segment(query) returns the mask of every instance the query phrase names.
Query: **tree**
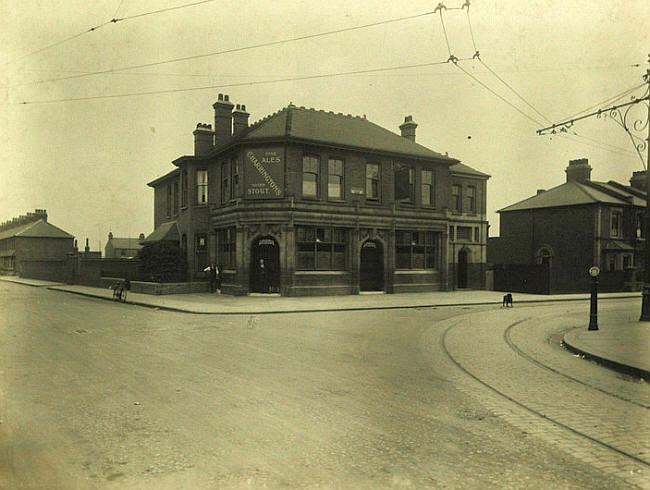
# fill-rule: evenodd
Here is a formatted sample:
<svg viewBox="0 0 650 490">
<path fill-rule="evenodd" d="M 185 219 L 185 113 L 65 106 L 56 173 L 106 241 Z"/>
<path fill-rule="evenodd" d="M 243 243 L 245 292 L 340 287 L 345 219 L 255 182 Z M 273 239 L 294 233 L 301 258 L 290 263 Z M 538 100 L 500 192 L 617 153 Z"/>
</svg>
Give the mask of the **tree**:
<svg viewBox="0 0 650 490">
<path fill-rule="evenodd" d="M 185 281 L 187 277 L 187 261 L 185 255 L 176 242 L 166 241 L 160 241 L 144 245 L 137 255 L 141 262 L 140 269 L 141 277 L 145 280 L 159 282 L 178 282 Z"/>
</svg>

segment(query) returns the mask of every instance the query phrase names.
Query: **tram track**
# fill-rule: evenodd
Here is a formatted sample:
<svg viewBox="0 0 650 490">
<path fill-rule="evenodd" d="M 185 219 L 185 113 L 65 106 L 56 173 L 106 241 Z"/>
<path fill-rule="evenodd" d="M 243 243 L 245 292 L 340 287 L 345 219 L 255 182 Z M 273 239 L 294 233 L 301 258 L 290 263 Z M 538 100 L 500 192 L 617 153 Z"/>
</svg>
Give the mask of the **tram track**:
<svg viewBox="0 0 650 490">
<path fill-rule="evenodd" d="M 591 436 L 558 420 L 554 417 L 550 417 L 531 406 L 514 398 L 477 375 L 469 368 L 452 355 L 448 347 L 447 338 L 451 331 L 458 327 L 463 322 L 456 322 L 445 329 L 440 339 L 440 347 L 451 362 L 459 369 L 468 376 L 492 392 L 538 418 L 542 420 L 550 422 L 572 434 L 596 444 L 602 448 L 617 454 L 646 467 L 650 467 L 650 462 L 626 451 L 618 448 L 606 442 Z M 532 362 L 540 367 L 556 374 L 563 374 L 532 358 L 516 347 L 506 335 L 516 326 L 531 319 L 525 318 L 509 325 L 504 333 L 504 339 L 513 352 L 530 362 Z M 589 388 L 594 389 L 591 385 L 579 381 L 569 376 L 564 376 Z M 648 407 L 617 396 L 622 401 L 634 404 L 647 409 Z M 607 395 L 613 395 L 603 390 L 597 390 Z"/>
<path fill-rule="evenodd" d="M 583 381 L 556 369 L 534 358 L 519 348 L 512 340 L 510 334 L 513 328 L 530 319 L 524 319 L 509 325 L 504 332 L 503 336 L 506 343 L 517 355 L 536 365 L 553 373 L 561 376 L 581 385 L 586 386 L 599 392 L 637 406 L 646 409 L 650 409 L 650 406 L 635 401 L 615 393 L 610 392 L 592 384 Z"/>
</svg>

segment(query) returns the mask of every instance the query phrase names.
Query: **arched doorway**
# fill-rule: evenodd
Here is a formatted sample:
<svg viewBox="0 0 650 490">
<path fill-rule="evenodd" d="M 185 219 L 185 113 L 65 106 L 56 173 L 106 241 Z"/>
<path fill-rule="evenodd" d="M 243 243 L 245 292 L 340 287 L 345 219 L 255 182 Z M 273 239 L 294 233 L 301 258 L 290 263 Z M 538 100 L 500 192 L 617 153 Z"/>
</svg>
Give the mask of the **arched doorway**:
<svg viewBox="0 0 650 490">
<path fill-rule="evenodd" d="M 280 259 L 279 246 L 276 240 L 270 236 L 261 237 L 252 243 L 251 254 L 250 281 L 250 292 L 265 293 L 275 293 L 279 292 L 280 286 Z"/>
<path fill-rule="evenodd" d="M 361 245 L 360 262 L 360 291 L 384 291 L 383 248 L 380 241 L 376 240 L 367 240 Z"/>
<path fill-rule="evenodd" d="M 461 249 L 458 254 L 457 282 L 457 288 L 468 288 L 468 251 L 464 249 Z"/>
</svg>

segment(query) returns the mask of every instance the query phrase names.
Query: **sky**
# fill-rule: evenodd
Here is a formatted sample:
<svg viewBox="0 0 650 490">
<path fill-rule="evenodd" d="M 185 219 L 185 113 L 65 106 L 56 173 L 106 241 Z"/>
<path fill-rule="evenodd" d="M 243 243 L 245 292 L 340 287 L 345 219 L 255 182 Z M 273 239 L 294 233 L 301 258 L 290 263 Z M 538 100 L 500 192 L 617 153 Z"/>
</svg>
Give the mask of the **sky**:
<svg viewBox="0 0 650 490">
<path fill-rule="evenodd" d="M 437 2 L 274 0 L 203 1 L 197 0 L 34 0 L 30 1 L 0 0 L 0 86 L 0 222 L 44 207 L 51 223 L 76 236 L 82 248 L 87 237 L 92 250 L 103 250 L 110 230 L 117 237 L 133 237 L 153 231 L 153 190 L 145 184 L 174 169 L 170 161 L 193 152 L 193 131 L 197 123 L 213 123 L 213 104 L 219 93 L 229 94 L 231 102 L 246 105 L 252 123 L 290 104 L 361 116 L 399 134 L 399 126 L 409 114 L 418 123 L 416 141 L 489 175 L 487 209 L 491 236 L 499 236 L 497 210 L 564 182 L 569 159 L 588 158 L 594 180 L 627 183 L 633 172 L 644 168 L 626 133 L 610 117 L 588 118 L 571 127 L 576 135 L 537 135 L 536 131 L 587 109 L 643 83 L 650 51 L 650 3 L 646 0 L 529 0 L 472 0 L 469 8 L 460 9 L 465 0 L 446 1 L 435 13 Z M 396 69 L 307 79 L 303 77 L 384 69 Z M 349 30 L 285 43 L 280 41 L 345 29 Z M 643 86 L 616 102 L 622 103 L 642 94 Z M 647 114 L 635 105 L 636 116 L 645 122 Z M 461 60 L 457 66 L 446 62 L 452 55 Z M 267 43 L 275 44 L 251 49 L 237 49 Z M 481 60 L 470 59 L 478 49 Z"/>
</svg>

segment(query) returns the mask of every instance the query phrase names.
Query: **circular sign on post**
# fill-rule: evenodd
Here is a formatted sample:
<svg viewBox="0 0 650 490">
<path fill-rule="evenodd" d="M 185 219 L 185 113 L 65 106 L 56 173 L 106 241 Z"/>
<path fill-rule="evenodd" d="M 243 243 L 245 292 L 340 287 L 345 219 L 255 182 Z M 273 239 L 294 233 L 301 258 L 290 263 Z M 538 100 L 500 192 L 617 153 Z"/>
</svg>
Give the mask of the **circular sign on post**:
<svg viewBox="0 0 650 490">
<path fill-rule="evenodd" d="M 596 277 L 599 275 L 600 271 L 599 267 L 595 266 L 593 266 L 589 269 L 588 273 L 589 271 L 590 276 L 595 277 Z"/>
</svg>

